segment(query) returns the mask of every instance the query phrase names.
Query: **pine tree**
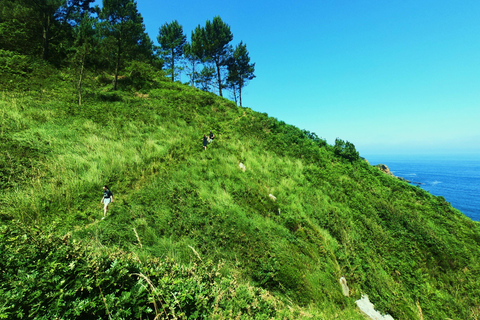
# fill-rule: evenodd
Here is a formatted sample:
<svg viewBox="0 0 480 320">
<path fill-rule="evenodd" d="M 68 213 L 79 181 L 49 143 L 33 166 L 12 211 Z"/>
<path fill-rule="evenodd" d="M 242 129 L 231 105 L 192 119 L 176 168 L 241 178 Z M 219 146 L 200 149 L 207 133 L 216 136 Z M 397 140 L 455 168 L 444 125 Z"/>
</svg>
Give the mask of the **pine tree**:
<svg viewBox="0 0 480 320">
<path fill-rule="evenodd" d="M 219 95 L 223 97 L 222 92 L 223 83 L 221 70 L 225 65 L 228 55 L 229 43 L 234 38 L 230 30 L 230 26 L 223 22 L 219 16 L 215 16 L 212 22 L 208 19 L 205 26 L 202 31 L 202 47 L 204 55 L 206 61 L 212 62 L 216 68 L 217 83 L 219 91 Z"/>
<path fill-rule="evenodd" d="M 0 49 L 7 50 L 28 55 L 40 55 L 41 51 L 41 44 L 40 40 L 42 35 L 35 18 L 36 13 L 32 6 L 28 5 L 22 1 L 10 0 L 0 0 Z"/>
<path fill-rule="evenodd" d="M 145 32 L 145 27 L 143 23 L 143 19 L 137 10 L 137 6 L 135 0 L 103 0 L 103 8 L 100 16 L 102 20 L 103 48 L 108 56 L 114 61 L 114 73 L 113 90 L 117 89 L 118 76 L 126 60 L 142 60 L 151 59 L 153 55 L 153 44 L 148 36 Z"/>
<path fill-rule="evenodd" d="M 200 89 L 204 91 L 210 91 L 210 88 L 212 84 L 212 79 L 214 78 L 215 74 L 215 68 L 212 66 L 208 66 L 207 64 L 198 75 L 196 82 L 199 86 Z"/>
<path fill-rule="evenodd" d="M 83 18 L 78 25 L 74 27 L 74 44 L 73 48 L 74 52 L 73 57 L 73 63 L 76 68 L 78 68 L 79 76 L 78 87 L 78 102 L 80 106 L 82 103 L 82 84 L 85 71 L 86 67 L 87 58 L 95 49 L 97 45 L 98 41 L 95 35 L 95 26 L 98 21 L 96 18 L 89 17 L 88 13 L 84 13 Z"/>
<path fill-rule="evenodd" d="M 95 0 L 2 0 L 0 3 L 0 33 L 2 36 L 0 39 L 0 46 L 5 49 L 25 54 L 39 55 L 45 60 L 57 61 L 65 57 L 65 51 L 71 44 L 71 36 L 72 26 L 78 24 L 85 12 L 91 11 L 90 4 Z M 52 54 L 52 45 L 54 46 L 53 55 Z"/>
<path fill-rule="evenodd" d="M 157 39 L 161 46 L 163 50 L 165 50 L 170 58 L 171 76 L 173 82 L 175 75 L 175 59 L 183 55 L 183 47 L 186 41 L 186 37 L 183 32 L 183 28 L 176 20 L 171 23 L 167 23 L 160 27 L 159 32 Z"/>
<path fill-rule="evenodd" d="M 42 59 L 47 60 L 50 54 L 50 41 L 54 39 L 55 33 L 55 28 L 59 29 L 58 11 L 60 7 L 65 3 L 61 0 L 43 0 L 41 1 L 29 1 L 34 9 L 36 13 L 35 18 L 40 23 L 42 30 Z"/>
<path fill-rule="evenodd" d="M 184 56 L 187 61 L 191 66 L 189 75 L 190 79 L 191 85 L 194 86 L 196 82 L 196 78 L 199 74 L 196 70 L 197 65 L 203 60 L 204 56 L 203 45 L 202 47 L 203 29 L 198 25 L 195 30 L 196 31 L 192 31 L 191 38 L 191 43 L 186 43 L 184 46 Z"/>
<path fill-rule="evenodd" d="M 254 74 L 255 68 L 255 63 L 251 64 L 249 55 L 245 45 L 242 41 L 240 43 L 233 52 L 233 53 L 227 61 L 228 75 L 227 82 L 232 90 L 235 97 L 235 101 L 236 103 L 237 90 L 240 103 L 240 106 L 242 106 L 242 88 L 247 85 L 248 81 L 256 77 Z"/>
</svg>

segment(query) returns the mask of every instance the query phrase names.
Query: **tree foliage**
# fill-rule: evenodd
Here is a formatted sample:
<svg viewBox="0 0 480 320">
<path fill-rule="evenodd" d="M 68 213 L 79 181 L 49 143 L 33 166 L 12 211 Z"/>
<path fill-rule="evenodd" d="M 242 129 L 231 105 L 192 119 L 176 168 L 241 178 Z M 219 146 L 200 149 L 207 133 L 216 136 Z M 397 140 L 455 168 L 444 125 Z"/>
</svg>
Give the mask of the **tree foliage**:
<svg viewBox="0 0 480 320">
<path fill-rule="evenodd" d="M 352 162 L 359 160 L 359 153 L 355 148 L 354 144 L 351 143 L 347 141 L 346 142 L 343 140 L 338 138 L 335 140 L 334 153 L 338 156 L 348 160 Z"/>
<path fill-rule="evenodd" d="M 100 16 L 102 20 L 101 26 L 103 35 L 102 44 L 103 49 L 106 55 L 106 60 L 113 62 L 111 67 L 114 71 L 113 91 L 117 89 L 118 76 L 120 71 L 124 66 L 125 60 L 148 60 L 152 58 L 153 54 L 153 45 L 149 37 L 145 32 L 145 27 L 143 23 L 143 19 L 137 9 L 135 0 L 104 0 L 102 10 Z"/>
<path fill-rule="evenodd" d="M 185 44 L 184 49 L 184 55 L 188 65 L 190 71 L 188 74 L 190 78 L 190 82 L 193 87 L 196 82 L 196 78 L 198 74 L 197 70 L 197 66 L 203 61 L 204 57 L 204 52 L 202 44 L 203 30 L 200 26 L 197 26 L 195 30 L 191 34 L 191 42 Z"/>
<path fill-rule="evenodd" d="M 39 55 L 41 51 L 41 43 L 37 40 L 41 38 L 41 31 L 37 26 L 37 21 L 33 18 L 35 14 L 34 10 L 32 6 L 27 6 L 23 1 L 9 0 L 2 0 L 0 3 L 0 34 L 2 35 L 0 38 L 0 48 L 19 53 L 29 55 Z"/>
<path fill-rule="evenodd" d="M 203 27 L 199 25 L 191 33 L 191 37 L 189 43 L 183 32 L 183 28 L 177 20 L 160 27 L 157 39 L 161 47 L 155 47 L 147 34 L 135 0 L 103 0 L 102 6 L 92 7 L 94 0 L 5 0 L 0 2 L 0 48 L 19 56 L 9 60 L 9 65 L 15 64 L 26 56 L 38 57 L 60 68 L 70 67 L 76 84 L 79 105 L 82 99 L 82 85 L 85 73 L 90 71 L 97 76 L 101 84 L 111 81 L 113 90 L 117 90 L 119 81 L 126 84 L 131 82 L 124 80 L 129 67 L 137 62 L 150 64 L 153 69 L 159 70 L 165 65 L 161 55 L 168 56 L 168 63 L 165 63 L 173 80 L 183 61 L 191 86 L 201 85 L 202 90 L 217 91 L 220 97 L 225 86 L 231 89 L 236 102 L 238 97 L 242 106 L 242 89 L 254 76 L 254 63 L 250 63 L 246 45 L 242 42 L 233 50 L 230 43 L 233 38 L 230 28 L 219 16 L 207 21 Z M 213 67 L 215 77 L 210 76 Z"/>
<path fill-rule="evenodd" d="M 246 46 L 243 42 L 240 42 L 226 62 L 228 70 L 227 82 L 234 92 L 238 91 L 240 106 L 242 106 L 242 88 L 247 85 L 248 81 L 252 80 L 256 76 L 254 75 L 255 67 L 255 63 L 250 63 L 250 58 Z"/>
<path fill-rule="evenodd" d="M 171 77 L 174 82 L 175 68 L 175 60 L 183 55 L 183 48 L 186 41 L 186 37 L 183 32 L 183 27 L 179 24 L 177 20 L 172 21 L 174 22 L 164 24 L 159 30 L 159 34 L 157 39 L 161 46 L 164 51 L 166 51 L 170 59 Z"/>
<path fill-rule="evenodd" d="M 213 66 L 205 65 L 197 76 L 195 82 L 199 87 L 201 90 L 206 91 L 210 91 L 212 84 L 212 82 L 215 76 L 215 69 Z"/>
<path fill-rule="evenodd" d="M 229 48 L 229 42 L 233 39 L 233 35 L 230 30 L 230 26 L 222 21 L 221 17 L 217 16 L 212 19 L 214 21 L 207 20 L 205 26 L 199 34 L 201 38 L 201 49 L 204 60 L 214 64 L 216 69 L 216 82 L 219 92 L 219 94 L 222 98 L 222 89 L 224 85 L 224 80 L 222 75 L 222 71 L 226 64 L 228 58 Z"/>
<path fill-rule="evenodd" d="M 66 48 L 72 45 L 71 27 L 79 23 L 85 13 L 93 11 L 90 7 L 94 0 L 18 0 L 14 1 L 10 0 L 4 0 L 0 5 L 0 31 L 5 37 L 0 42 L 1 45 L 6 49 L 23 53 L 39 55 L 44 60 L 50 60 L 59 63 L 67 56 Z"/>
<path fill-rule="evenodd" d="M 80 106 L 82 103 L 82 85 L 87 63 L 90 59 L 91 62 L 93 60 L 89 58 L 96 49 L 99 43 L 99 39 L 96 36 L 95 26 L 98 22 L 98 20 L 89 16 L 86 12 L 81 20 L 79 24 L 74 27 L 73 35 L 74 39 L 73 52 L 74 50 L 72 59 L 74 67 L 78 70 L 78 102 Z"/>
</svg>

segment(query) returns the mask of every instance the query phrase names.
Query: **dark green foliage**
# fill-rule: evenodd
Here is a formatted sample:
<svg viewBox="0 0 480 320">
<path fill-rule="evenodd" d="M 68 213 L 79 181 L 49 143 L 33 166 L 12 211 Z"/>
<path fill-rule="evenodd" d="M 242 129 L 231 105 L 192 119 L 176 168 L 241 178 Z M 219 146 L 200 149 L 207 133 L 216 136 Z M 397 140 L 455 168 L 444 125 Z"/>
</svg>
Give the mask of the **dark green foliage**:
<svg viewBox="0 0 480 320">
<path fill-rule="evenodd" d="M 27 55 L 38 55 L 41 51 L 41 44 L 37 41 L 41 39 L 41 34 L 35 19 L 31 18 L 34 14 L 34 9 L 30 6 L 24 5 L 23 1 L 5 0 L 0 2 L 0 34 L 3 34 L 0 38 L 0 48 L 3 50 L 13 51 Z"/>
<path fill-rule="evenodd" d="M 4 78 L 10 78 L 11 82 L 16 78 L 20 76 L 25 76 L 33 72 L 32 61 L 34 59 L 30 59 L 28 56 L 17 54 L 14 51 L 0 50 L 0 71 Z"/>
<path fill-rule="evenodd" d="M 159 32 L 157 39 L 160 44 L 162 48 L 170 58 L 170 63 L 172 82 L 175 78 L 175 60 L 183 55 L 183 47 L 186 41 L 186 37 L 183 32 L 183 28 L 176 20 L 171 23 L 167 23 L 160 27 Z"/>
<path fill-rule="evenodd" d="M 195 33 L 199 35 L 195 42 L 200 44 L 201 49 L 196 50 L 197 55 L 199 55 L 201 51 L 202 58 L 206 61 L 214 64 L 216 69 L 217 86 L 219 90 L 219 94 L 222 98 L 223 79 L 221 70 L 226 64 L 228 58 L 229 46 L 230 41 L 233 39 L 233 35 L 230 30 L 230 26 L 224 22 L 222 20 L 219 16 L 215 16 L 213 21 L 207 20 L 204 28 L 195 29 Z"/>
<path fill-rule="evenodd" d="M 78 24 L 84 14 L 91 11 L 90 5 L 94 0 L 14 0 L 4 0 L 0 5 L 0 31 L 3 35 L 0 41 L 0 47 L 5 49 L 23 54 L 40 56 L 43 60 L 47 60 L 58 65 L 62 63 L 67 54 L 67 48 L 72 45 L 72 38 L 71 36 L 72 26 Z"/>
<path fill-rule="evenodd" d="M 131 61 L 126 68 L 127 76 L 125 76 L 124 83 L 125 85 L 130 86 L 134 89 L 138 91 L 147 92 L 148 89 L 154 88 L 157 84 L 157 79 L 162 76 L 157 69 L 150 64 L 145 62 L 137 61 Z"/>
<path fill-rule="evenodd" d="M 35 168 L 39 169 L 39 160 L 43 158 L 48 149 L 48 145 L 41 146 L 41 145 L 35 144 L 35 146 L 31 146 L 28 141 L 15 141 L 9 137 L 0 136 L 0 143 L 5 151 L 0 157 L 0 188 L 5 190 L 11 188 L 18 187 L 34 178 L 38 176 L 38 172 L 35 172 Z"/>
<path fill-rule="evenodd" d="M 57 70 L 40 59 L 10 51 L 0 49 L 0 84 L 3 89 L 7 90 L 9 89 L 21 91 L 35 91 L 48 86 L 50 82 L 46 79 L 51 79 L 58 76 Z"/>
<path fill-rule="evenodd" d="M 309 130 L 303 130 L 303 131 L 307 138 L 308 138 L 311 140 L 320 147 L 324 147 L 328 145 L 327 144 L 326 140 L 319 137 L 318 136 L 316 133 L 308 131 Z"/>
<path fill-rule="evenodd" d="M 68 235 L 58 237 L 51 233 L 13 223 L 0 226 L 0 317 L 11 319 L 33 318 L 38 319 L 52 319 L 56 318 L 109 319 L 113 318 L 130 319 L 196 319 L 242 314 L 250 318 L 265 317 L 276 317 L 279 302 L 265 299 L 265 291 L 239 285 L 234 277 L 221 275 L 222 263 L 215 264 L 211 261 L 203 262 L 199 260 L 187 266 L 181 265 L 170 259 L 163 261 L 148 258 L 142 261 L 135 257 L 113 250 L 98 250 L 93 255 L 85 244 L 76 242 Z"/>
<path fill-rule="evenodd" d="M 84 75 L 89 63 L 93 60 L 91 57 L 94 53 L 99 42 L 95 35 L 95 26 L 98 21 L 90 17 L 85 12 L 78 25 L 74 29 L 73 35 L 74 39 L 72 62 L 74 67 L 78 70 L 78 97 L 79 105 L 82 105 L 82 87 Z"/>
<path fill-rule="evenodd" d="M 102 20 L 100 27 L 104 38 L 102 40 L 102 47 L 104 54 L 104 59 L 110 62 L 110 70 L 114 71 L 113 91 L 117 89 L 117 84 L 119 72 L 124 68 L 125 61 L 137 60 L 138 61 L 148 61 L 152 59 L 153 53 L 153 44 L 145 31 L 145 27 L 143 23 L 143 19 L 137 9 L 135 0 L 104 0 L 102 10 L 100 16 Z"/>
<path fill-rule="evenodd" d="M 184 56 L 187 63 L 187 74 L 190 78 L 190 83 L 193 88 L 196 82 L 196 78 L 198 74 L 197 67 L 204 57 L 204 53 L 202 45 L 202 35 L 203 29 L 198 25 L 195 30 L 191 34 L 191 43 L 185 43 L 184 48 Z"/>
<path fill-rule="evenodd" d="M 204 66 L 202 70 L 196 77 L 195 82 L 200 89 L 204 91 L 211 91 L 212 81 L 215 76 L 215 71 L 214 67 L 210 66 Z"/>
<path fill-rule="evenodd" d="M 256 76 L 254 75 L 255 67 L 255 63 L 250 64 L 250 58 L 247 51 L 246 46 L 242 41 L 235 49 L 230 57 L 226 61 L 228 72 L 227 83 L 234 93 L 235 97 L 235 101 L 237 101 L 236 96 L 238 90 L 239 101 L 241 107 L 242 105 L 242 88 L 247 85 L 248 81 L 252 80 Z"/>
<path fill-rule="evenodd" d="M 335 155 L 339 156 L 352 162 L 359 160 L 359 154 L 356 150 L 354 145 L 351 143 L 347 141 L 346 142 L 341 139 L 337 138 L 335 141 L 334 151 Z"/>
</svg>

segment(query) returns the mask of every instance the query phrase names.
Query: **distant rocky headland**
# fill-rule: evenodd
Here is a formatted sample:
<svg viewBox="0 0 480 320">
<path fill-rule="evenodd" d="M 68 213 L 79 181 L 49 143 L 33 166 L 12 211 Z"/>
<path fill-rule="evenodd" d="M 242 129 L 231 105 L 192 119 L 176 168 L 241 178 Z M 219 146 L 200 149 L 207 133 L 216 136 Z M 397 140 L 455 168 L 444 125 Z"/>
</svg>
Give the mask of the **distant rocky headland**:
<svg viewBox="0 0 480 320">
<path fill-rule="evenodd" d="M 424 184 L 420 182 L 413 182 L 402 177 L 396 176 L 390 171 L 387 165 L 383 164 L 378 164 L 373 166 L 378 168 L 378 169 L 386 174 L 396 178 L 402 181 L 406 181 L 404 182 L 420 185 Z"/>
</svg>

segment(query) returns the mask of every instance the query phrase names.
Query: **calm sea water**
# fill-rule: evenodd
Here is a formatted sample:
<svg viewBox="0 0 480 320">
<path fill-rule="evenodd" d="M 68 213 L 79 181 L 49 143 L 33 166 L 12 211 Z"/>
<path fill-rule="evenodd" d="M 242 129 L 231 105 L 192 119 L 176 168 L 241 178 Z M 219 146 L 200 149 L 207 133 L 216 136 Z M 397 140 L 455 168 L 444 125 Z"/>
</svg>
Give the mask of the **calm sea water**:
<svg viewBox="0 0 480 320">
<path fill-rule="evenodd" d="M 387 165 L 392 173 L 397 176 L 402 177 L 414 183 L 419 183 L 422 188 L 437 196 L 442 196 L 456 208 L 473 220 L 480 221 L 480 156 L 465 156 L 461 157 L 445 156 L 384 156 L 377 155 L 373 156 L 364 156 L 372 165 L 379 164 L 383 164 Z"/>
</svg>

